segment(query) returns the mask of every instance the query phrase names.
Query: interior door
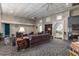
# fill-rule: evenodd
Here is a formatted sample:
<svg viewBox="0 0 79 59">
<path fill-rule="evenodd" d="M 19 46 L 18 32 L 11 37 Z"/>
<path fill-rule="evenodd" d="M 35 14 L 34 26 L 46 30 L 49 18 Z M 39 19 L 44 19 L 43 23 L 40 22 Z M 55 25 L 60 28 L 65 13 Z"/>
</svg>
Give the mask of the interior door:
<svg viewBox="0 0 79 59">
<path fill-rule="evenodd" d="M 10 34 L 10 24 L 4 24 L 5 26 L 5 36 L 9 36 Z"/>
<path fill-rule="evenodd" d="M 50 33 L 48 34 L 52 35 L 52 24 L 45 24 L 45 33 Z"/>
</svg>

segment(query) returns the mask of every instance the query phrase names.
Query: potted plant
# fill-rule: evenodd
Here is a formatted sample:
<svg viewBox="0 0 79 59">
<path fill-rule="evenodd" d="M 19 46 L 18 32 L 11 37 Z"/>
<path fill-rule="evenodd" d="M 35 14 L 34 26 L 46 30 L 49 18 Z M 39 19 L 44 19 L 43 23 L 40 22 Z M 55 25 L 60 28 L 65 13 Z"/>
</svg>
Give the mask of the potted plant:
<svg viewBox="0 0 79 59">
<path fill-rule="evenodd" d="M 4 34 L 0 32 L 0 41 L 2 39 L 3 35 Z"/>
</svg>

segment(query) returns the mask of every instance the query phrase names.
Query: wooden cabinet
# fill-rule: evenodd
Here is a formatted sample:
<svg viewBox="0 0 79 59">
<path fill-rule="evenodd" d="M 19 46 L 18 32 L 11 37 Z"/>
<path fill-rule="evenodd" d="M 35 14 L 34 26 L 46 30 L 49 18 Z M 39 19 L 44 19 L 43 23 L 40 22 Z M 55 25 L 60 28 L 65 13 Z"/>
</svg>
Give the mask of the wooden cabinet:
<svg viewBox="0 0 79 59">
<path fill-rule="evenodd" d="M 45 24 L 45 33 L 50 33 L 48 34 L 52 35 L 52 24 Z"/>
<path fill-rule="evenodd" d="M 28 39 L 17 38 L 16 42 L 18 46 L 17 49 L 17 50 L 24 49 L 28 47 Z"/>
</svg>

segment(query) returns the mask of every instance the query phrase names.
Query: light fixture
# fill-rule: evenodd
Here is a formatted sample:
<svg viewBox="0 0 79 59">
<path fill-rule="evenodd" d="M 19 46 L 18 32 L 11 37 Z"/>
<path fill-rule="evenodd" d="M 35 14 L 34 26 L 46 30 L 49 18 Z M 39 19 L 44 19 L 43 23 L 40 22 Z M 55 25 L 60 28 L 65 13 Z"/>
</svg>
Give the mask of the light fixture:
<svg viewBox="0 0 79 59">
<path fill-rule="evenodd" d="M 19 32 L 24 33 L 25 31 L 24 27 L 20 27 Z"/>
<path fill-rule="evenodd" d="M 40 23 L 42 23 L 42 20 L 40 20 Z"/>
<path fill-rule="evenodd" d="M 38 18 L 36 17 L 31 17 L 31 19 L 36 20 Z"/>
<path fill-rule="evenodd" d="M 52 28 L 48 28 L 49 32 L 51 29 Z"/>
<path fill-rule="evenodd" d="M 34 19 L 34 17 L 31 18 Z"/>
</svg>

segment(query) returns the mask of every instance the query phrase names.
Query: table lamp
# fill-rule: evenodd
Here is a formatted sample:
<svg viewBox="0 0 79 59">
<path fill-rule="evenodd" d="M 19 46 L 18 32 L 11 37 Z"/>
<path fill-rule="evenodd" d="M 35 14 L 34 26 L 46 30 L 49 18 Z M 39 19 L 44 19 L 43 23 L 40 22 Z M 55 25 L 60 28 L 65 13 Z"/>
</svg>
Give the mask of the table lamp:
<svg viewBox="0 0 79 59">
<path fill-rule="evenodd" d="M 24 33 L 25 31 L 24 27 L 20 27 L 19 32 Z"/>
</svg>

